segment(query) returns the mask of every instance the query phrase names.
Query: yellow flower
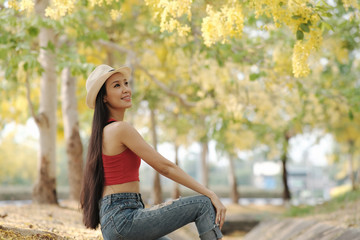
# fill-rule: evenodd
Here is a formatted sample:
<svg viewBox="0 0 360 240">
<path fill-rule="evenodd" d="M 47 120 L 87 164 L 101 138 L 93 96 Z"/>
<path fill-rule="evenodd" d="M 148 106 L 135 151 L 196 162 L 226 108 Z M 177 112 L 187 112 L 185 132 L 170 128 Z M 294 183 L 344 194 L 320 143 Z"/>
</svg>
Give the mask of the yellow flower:
<svg viewBox="0 0 360 240">
<path fill-rule="evenodd" d="M 219 42 L 225 43 L 228 37 L 241 36 L 243 27 L 244 18 L 242 14 L 242 10 L 240 5 L 236 3 L 231 3 L 221 8 L 220 11 L 214 11 L 212 5 L 207 5 L 207 9 L 206 9 L 208 16 L 204 18 L 201 29 L 204 40 L 205 45 L 210 46 L 215 43 L 221 41 Z"/>
<path fill-rule="evenodd" d="M 112 9 L 110 12 L 111 19 L 115 21 L 116 19 L 121 17 L 121 11 L 119 10 Z"/>
<path fill-rule="evenodd" d="M 34 8 L 34 1 L 32 0 L 23 0 L 19 1 L 13 0 L 9 0 L 8 3 L 9 8 L 12 8 L 18 11 L 26 11 L 31 12 Z"/>
<path fill-rule="evenodd" d="M 180 36 L 186 36 L 190 31 L 190 27 L 186 24 L 182 24 L 178 19 L 183 16 L 187 15 L 188 20 L 191 20 L 191 8 L 192 0 L 171 0 L 173 1 L 167 0 L 145 0 L 146 5 L 151 6 L 153 9 L 155 18 L 160 18 L 160 28 L 161 32 L 167 31 L 172 32 L 177 31 Z"/>
<path fill-rule="evenodd" d="M 318 29 L 310 32 L 310 38 L 307 40 L 303 40 L 297 41 L 294 47 L 293 52 L 292 63 L 294 76 L 297 77 L 304 77 L 308 75 L 310 71 L 308 63 L 307 63 L 310 53 L 318 49 L 322 41 L 322 38 L 321 31 Z"/>
<path fill-rule="evenodd" d="M 15 0 L 9 0 L 8 3 L 9 8 L 12 8 L 16 10 L 20 10 L 18 9 L 20 8 L 18 2 Z"/>
<path fill-rule="evenodd" d="M 18 10 L 23 10 L 32 11 L 34 8 L 34 1 L 32 0 L 21 0 L 20 5 L 19 4 L 20 9 Z"/>
<path fill-rule="evenodd" d="M 352 7 L 356 9 L 359 9 L 359 3 L 358 5 L 357 0 L 342 0 L 344 7 L 346 10 L 347 12 L 350 6 L 351 7 Z"/>
<path fill-rule="evenodd" d="M 72 12 L 74 8 L 75 3 L 74 0 L 54 0 L 50 3 L 52 4 L 45 10 L 45 16 L 47 16 L 53 19 L 58 19 Z"/>
</svg>

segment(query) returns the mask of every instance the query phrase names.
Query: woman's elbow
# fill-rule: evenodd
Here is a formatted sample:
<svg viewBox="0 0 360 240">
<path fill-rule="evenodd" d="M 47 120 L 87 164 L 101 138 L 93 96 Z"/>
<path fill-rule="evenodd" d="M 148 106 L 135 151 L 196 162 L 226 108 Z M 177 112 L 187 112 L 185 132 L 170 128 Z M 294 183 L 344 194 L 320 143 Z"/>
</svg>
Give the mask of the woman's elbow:
<svg viewBox="0 0 360 240">
<path fill-rule="evenodd" d="M 171 173 L 171 172 L 175 165 L 171 163 L 172 164 L 165 164 L 155 169 L 160 174 L 166 177 L 168 177 Z"/>
</svg>

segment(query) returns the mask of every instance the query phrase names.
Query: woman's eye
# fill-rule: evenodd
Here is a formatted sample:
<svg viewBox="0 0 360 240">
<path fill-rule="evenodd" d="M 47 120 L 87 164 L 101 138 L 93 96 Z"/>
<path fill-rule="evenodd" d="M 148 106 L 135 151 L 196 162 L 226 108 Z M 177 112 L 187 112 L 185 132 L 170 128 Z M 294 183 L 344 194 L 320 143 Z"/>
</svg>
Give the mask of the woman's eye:
<svg viewBox="0 0 360 240">
<path fill-rule="evenodd" d="M 125 85 L 128 86 L 129 84 L 128 80 L 127 82 L 126 80 Z"/>
<path fill-rule="evenodd" d="M 114 88 L 119 87 L 120 87 L 120 84 L 116 84 L 115 83 Z"/>
</svg>

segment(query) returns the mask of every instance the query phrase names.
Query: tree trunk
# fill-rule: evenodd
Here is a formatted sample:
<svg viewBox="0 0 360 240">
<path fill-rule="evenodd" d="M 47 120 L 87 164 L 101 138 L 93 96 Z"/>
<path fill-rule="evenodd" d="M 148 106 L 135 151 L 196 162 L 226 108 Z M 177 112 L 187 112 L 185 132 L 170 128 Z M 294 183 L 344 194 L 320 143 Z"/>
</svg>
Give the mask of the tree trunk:
<svg viewBox="0 0 360 240">
<path fill-rule="evenodd" d="M 174 182 L 174 187 L 172 195 L 173 200 L 174 199 L 176 199 L 180 197 L 180 188 L 178 183 Z M 175 164 L 178 165 L 179 165 L 178 152 L 179 147 L 178 146 L 175 142 Z"/>
<path fill-rule="evenodd" d="M 73 200 L 79 201 L 80 197 L 81 183 L 82 179 L 83 159 L 82 155 L 83 153 L 83 148 L 79 132 L 79 124 L 77 107 L 76 90 L 76 80 L 71 74 L 69 67 L 63 69 L 61 77 L 62 83 L 62 110 L 65 136 L 67 157 L 68 159 L 68 167 L 69 185 L 70 189 L 69 198 Z"/>
<path fill-rule="evenodd" d="M 207 141 L 203 141 L 201 144 L 202 151 L 201 154 L 201 181 L 204 186 L 208 187 L 208 164 L 207 160 L 208 152 L 208 143 Z"/>
<path fill-rule="evenodd" d="M 48 48 L 49 44 L 55 45 L 55 35 L 53 30 L 48 28 L 40 28 L 39 39 L 40 52 L 38 60 L 44 71 L 42 74 L 40 84 L 40 99 L 39 114 L 36 118 L 36 123 L 39 128 L 40 140 L 38 170 L 38 178 L 33 190 L 33 201 L 37 203 L 42 203 L 57 204 L 56 183 L 56 120 L 57 98 L 57 88 L 55 66 L 55 54 Z M 37 0 L 35 6 L 35 10 L 38 15 L 44 16 L 44 11 L 49 3 L 47 0 Z"/>
<path fill-rule="evenodd" d="M 349 148 L 350 148 L 348 156 L 349 156 L 349 176 L 351 183 L 352 191 L 355 191 L 357 187 L 356 186 L 356 181 L 354 169 L 354 165 L 353 161 L 354 155 L 354 141 L 350 140 L 349 143 Z"/>
<path fill-rule="evenodd" d="M 283 153 L 283 154 L 281 158 L 282 163 L 282 167 L 283 173 L 282 171 L 283 189 L 283 199 L 285 203 L 289 202 L 291 198 L 291 195 L 288 184 L 287 163 L 287 158 L 289 141 L 290 137 L 287 132 L 284 134 Z"/>
<path fill-rule="evenodd" d="M 359 169 L 357 171 L 357 179 L 355 183 L 356 183 L 355 188 L 356 190 L 360 189 L 360 166 Z"/>
<path fill-rule="evenodd" d="M 154 174 L 153 187 L 153 203 L 156 204 L 160 204 L 162 201 L 162 192 L 160 179 L 160 175 L 156 170 Z M 157 151 L 157 135 L 156 126 L 157 126 L 155 114 L 155 110 L 151 109 L 151 118 L 152 134 L 153 146 L 156 151 Z"/>
<path fill-rule="evenodd" d="M 231 197 L 232 201 L 234 204 L 238 204 L 239 202 L 239 194 L 237 188 L 237 183 L 235 171 L 234 160 L 233 156 L 230 155 L 229 158 L 229 173 L 228 178 L 229 176 L 229 181 L 231 189 Z"/>
</svg>

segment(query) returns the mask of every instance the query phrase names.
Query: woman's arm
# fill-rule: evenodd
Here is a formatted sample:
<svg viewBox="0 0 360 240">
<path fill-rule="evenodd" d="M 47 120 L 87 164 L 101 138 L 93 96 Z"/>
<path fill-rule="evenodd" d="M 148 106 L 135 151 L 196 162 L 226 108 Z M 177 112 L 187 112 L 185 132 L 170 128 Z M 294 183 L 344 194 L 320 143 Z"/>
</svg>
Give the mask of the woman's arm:
<svg viewBox="0 0 360 240">
<path fill-rule="evenodd" d="M 223 224 L 225 219 L 226 209 L 214 192 L 206 188 L 206 187 L 199 183 L 175 164 L 165 158 L 160 154 L 144 140 L 140 134 L 129 124 L 125 122 L 115 122 L 112 127 L 111 132 L 116 139 L 120 139 L 121 143 L 125 145 L 129 148 L 142 159 L 157 171 L 161 174 L 184 186 L 185 186 L 197 192 L 210 198 L 213 204 L 216 209 L 217 214 L 216 219 L 216 223 L 220 225 L 220 229 Z"/>
</svg>

